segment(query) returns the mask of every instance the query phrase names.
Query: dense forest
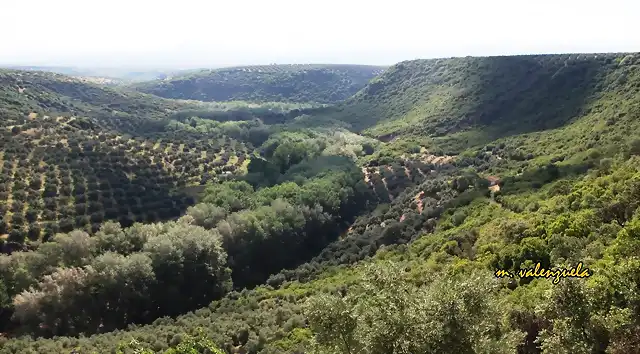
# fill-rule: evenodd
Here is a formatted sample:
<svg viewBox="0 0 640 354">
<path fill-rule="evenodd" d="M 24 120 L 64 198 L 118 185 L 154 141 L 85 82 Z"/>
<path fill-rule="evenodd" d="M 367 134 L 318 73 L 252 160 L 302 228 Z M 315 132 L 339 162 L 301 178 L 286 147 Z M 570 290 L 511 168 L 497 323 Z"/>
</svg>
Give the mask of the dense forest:
<svg viewBox="0 0 640 354">
<path fill-rule="evenodd" d="M 139 91 L 167 98 L 207 101 L 235 101 L 262 102 L 335 103 L 346 99 L 361 89 L 373 78 L 384 71 L 385 67 L 360 65 L 306 65 L 272 65 L 237 67 L 197 71 L 170 77 L 166 79 L 140 83 L 131 86 Z"/>
<path fill-rule="evenodd" d="M 328 353 L 409 354 L 422 353 L 615 354 L 640 353 L 640 261 L 640 90 L 640 54 L 585 54 L 421 60 L 396 64 L 342 103 L 318 106 L 317 102 L 202 102 L 169 100 L 123 89 L 106 88 L 52 74 L 9 71 L 0 73 L 0 110 L 2 124 L 0 202 L 2 208 L 0 272 L 0 353 Z M 584 267 L 586 277 L 495 277 L 497 268 L 513 272 L 538 265 L 546 269 Z"/>
</svg>

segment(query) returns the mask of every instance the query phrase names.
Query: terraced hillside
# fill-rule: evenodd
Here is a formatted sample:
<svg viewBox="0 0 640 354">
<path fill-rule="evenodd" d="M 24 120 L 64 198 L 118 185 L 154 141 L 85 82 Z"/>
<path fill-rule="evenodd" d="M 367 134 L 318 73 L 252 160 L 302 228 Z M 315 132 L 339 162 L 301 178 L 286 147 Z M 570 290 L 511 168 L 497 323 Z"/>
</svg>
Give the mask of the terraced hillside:
<svg viewBox="0 0 640 354">
<path fill-rule="evenodd" d="M 32 251 L 0 256 L 0 322 L 10 338 L 0 339 L 0 353 L 109 352 L 125 345 L 147 353 L 166 353 L 200 334 L 228 353 L 337 353 L 394 354 L 419 353 L 618 354 L 637 353 L 640 343 L 638 287 L 640 223 L 640 54 L 600 54 L 448 59 L 401 62 L 339 107 L 309 108 L 268 118 L 269 127 L 252 126 L 252 134 L 237 133 L 238 125 L 253 122 L 231 113 L 171 115 L 171 126 L 191 135 L 214 128 L 237 136 L 255 148 L 243 176 L 207 186 L 199 202 L 176 221 L 123 227 L 105 222 L 93 237 L 78 231 L 62 234 Z M 580 267 L 581 276 L 517 276 L 518 270 L 537 266 L 546 269 Z M 497 277 L 497 268 L 514 275 Z"/>
<path fill-rule="evenodd" d="M 48 239 L 57 232 L 68 232 L 75 228 L 85 228 L 90 232 L 96 232 L 103 220 L 118 220 L 125 226 L 137 221 L 152 222 L 179 216 L 188 206 L 194 204 L 193 199 L 179 193 L 179 188 L 191 185 L 204 185 L 212 176 L 228 174 L 246 167 L 247 150 L 243 144 L 224 138 L 196 140 L 156 140 L 128 137 L 105 131 L 82 118 L 38 116 L 33 113 L 25 123 L 5 126 L 3 130 L 3 141 L 0 145 L 2 166 L 0 170 L 0 210 L 4 216 L 0 228 L 1 236 L 20 244 L 26 235 L 32 240 Z"/>
<path fill-rule="evenodd" d="M 56 233 L 80 229 L 94 233 L 104 220 L 118 220 L 125 226 L 137 222 L 151 222 L 178 217 L 199 197 L 190 191 L 195 187 L 239 173 L 245 173 L 253 143 L 259 145 L 267 131 L 265 125 L 255 120 L 261 109 L 274 121 L 286 120 L 286 115 L 278 113 L 276 104 L 265 108 L 245 107 L 240 104 L 223 106 L 181 103 L 133 92 L 116 90 L 83 82 L 63 75 L 37 72 L 5 71 L 0 74 L 0 239 L 20 245 L 25 239 L 33 241 L 48 239 Z M 241 116 L 243 121 L 222 123 L 209 119 L 199 119 L 201 125 L 191 118 L 198 114 L 204 117 Z"/>
<path fill-rule="evenodd" d="M 357 65 L 264 65 L 207 70 L 140 84 L 132 86 L 140 91 L 167 98 L 209 101 L 232 101 L 237 100 L 253 102 L 297 102 L 333 103 L 346 99 L 365 86 L 367 82 L 384 71 L 385 67 Z"/>
<path fill-rule="evenodd" d="M 168 112 L 172 112 L 187 105 L 174 101 L 166 100 L 153 96 L 135 92 L 126 91 L 86 82 L 79 79 L 59 74 L 35 71 L 24 71 L 0 70 L 0 112 L 10 119 L 18 119 L 33 112 L 43 115 L 56 115 L 57 113 L 89 115 L 107 124 L 125 119 L 135 124 L 152 118 L 156 119 L 164 117 Z"/>
</svg>

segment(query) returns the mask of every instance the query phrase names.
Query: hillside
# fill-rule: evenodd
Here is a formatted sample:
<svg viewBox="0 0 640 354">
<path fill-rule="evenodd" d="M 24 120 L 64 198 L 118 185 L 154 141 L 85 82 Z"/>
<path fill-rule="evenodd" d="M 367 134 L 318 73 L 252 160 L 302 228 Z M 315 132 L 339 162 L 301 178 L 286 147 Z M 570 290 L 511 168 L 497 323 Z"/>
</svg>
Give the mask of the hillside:
<svg viewBox="0 0 640 354">
<path fill-rule="evenodd" d="M 589 113 L 584 110 L 603 93 L 622 83 L 635 67 L 635 56 L 622 54 L 568 54 L 564 55 L 535 55 L 418 60 L 402 62 L 392 67 L 341 106 L 338 112 L 330 112 L 333 118 L 351 123 L 354 130 L 388 140 L 395 136 L 424 136 L 468 139 L 473 142 L 490 141 L 504 136 L 557 128 L 571 122 L 573 118 Z"/>
<path fill-rule="evenodd" d="M 346 99 L 365 86 L 367 82 L 384 71 L 385 67 L 358 65 L 264 65 L 206 70 L 173 77 L 167 79 L 133 85 L 139 91 L 167 98 L 209 101 L 233 101 L 266 102 L 333 103 Z"/>
<path fill-rule="evenodd" d="M 175 110 L 184 105 L 180 103 L 140 93 L 122 90 L 95 84 L 76 78 L 54 73 L 35 71 L 0 70 L 0 108 L 4 113 L 14 117 L 31 113 L 77 113 L 90 114 L 93 116 L 121 114 L 132 116 L 135 120 L 142 117 L 161 116 L 169 110 Z"/>
<path fill-rule="evenodd" d="M 235 103 L 223 105 L 176 102 L 139 93 L 114 89 L 88 83 L 63 75 L 40 72 L 2 71 L 0 77 L 0 239 L 13 249 L 25 240 L 31 242 L 50 239 L 55 233 L 81 228 L 91 233 L 97 232 L 103 220 L 118 220 L 125 226 L 137 221 L 151 222 L 170 219 L 181 215 L 199 197 L 192 192 L 207 183 L 245 170 L 253 144 L 260 144 L 264 139 L 266 126 L 254 119 L 262 114 L 266 122 L 279 122 L 287 119 L 287 111 L 301 106 L 288 107 L 278 104 L 256 107 Z M 222 122 L 190 119 L 195 114 L 217 118 Z M 230 117 L 238 121 L 225 123 L 223 117 Z"/>
<path fill-rule="evenodd" d="M 26 71 L 37 71 L 57 73 L 85 80 L 96 83 L 111 85 L 116 85 L 129 84 L 133 82 L 138 82 L 159 79 L 163 79 L 169 76 L 179 73 L 183 74 L 194 70 L 138 70 L 130 68 L 85 68 L 57 66 L 5 66 L 6 69 Z"/>
<path fill-rule="evenodd" d="M 323 107 L 268 104 L 182 102 L 158 99 L 155 104 L 169 111 L 139 117 L 133 110 L 128 117 L 159 122 L 163 129 L 141 130 L 145 138 L 182 136 L 198 145 L 202 134 L 217 134 L 238 152 L 238 145 L 246 146 L 246 165 L 232 177 L 212 179 L 198 196 L 200 200 L 177 217 L 163 222 L 127 224 L 105 221 L 93 235 L 79 230 L 61 233 L 30 250 L 0 256 L 0 324 L 8 337 L 0 340 L 0 353 L 115 352 L 174 353 L 177 346 L 215 345 L 229 354 L 322 353 L 411 354 L 418 353 L 635 354 L 640 347 L 639 264 L 640 238 L 640 53 L 438 59 L 398 63 L 341 105 Z M 536 266 L 546 269 L 581 267 L 580 276 L 517 276 L 518 271 Z M 91 118 L 105 126 L 78 129 L 107 129 L 108 118 Z M 496 277 L 499 268 L 514 276 Z"/>
</svg>

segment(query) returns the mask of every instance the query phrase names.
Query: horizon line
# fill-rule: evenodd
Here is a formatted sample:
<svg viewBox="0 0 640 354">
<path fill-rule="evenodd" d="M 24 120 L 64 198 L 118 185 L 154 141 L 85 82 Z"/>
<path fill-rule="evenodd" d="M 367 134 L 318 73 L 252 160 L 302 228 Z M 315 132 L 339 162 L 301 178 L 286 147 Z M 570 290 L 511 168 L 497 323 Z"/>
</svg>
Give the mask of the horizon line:
<svg viewBox="0 0 640 354">
<path fill-rule="evenodd" d="M 540 52 L 518 53 L 495 54 L 481 55 L 447 55 L 418 57 L 396 61 L 391 64 L 378 64 L 343 62 L 313 62 L 295 63 L 295 62 L 238 64 L 198 65 L 168 65 L 140 64 L 125 65 L 64 64 L 30 63 L 0 62 L 0 68 L 6 69 L 25 70 L 29 70 L 29 68 L 42 68 L 77 69 L 112 70 L 143 70 L 147 71 L 160 70 L 186 71 L 191 70 L 212 70 L 267 66 L 302 65 L 342 65 L 367 66 L 390 67 L 399 63 L 416 60 L 430 60 L 460 58 L 470 58 L 506 57 L 529 56 L 562 55 L 614 55 L 640 53 L 640 51 L 576 51 L 572 52 Z"/>
</svg>

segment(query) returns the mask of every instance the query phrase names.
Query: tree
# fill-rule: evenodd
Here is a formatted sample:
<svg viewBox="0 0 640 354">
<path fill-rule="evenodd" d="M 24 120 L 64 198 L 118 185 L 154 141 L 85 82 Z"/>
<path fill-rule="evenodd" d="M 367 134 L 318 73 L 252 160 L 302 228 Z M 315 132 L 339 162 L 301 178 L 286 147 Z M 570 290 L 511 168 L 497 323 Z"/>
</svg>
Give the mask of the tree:
<svg viewBox="0 0 640 354">
<path fill-rule="evenodd" d="M 12 313 L 13 308 L 12 301 L 12 297 L 10 296 L 7 284 L 5 284 L 5 279 L 0 279 L 0 331 L 5 331 L 8 324 L 9 324 Z"/>
<path fill-rule="evenodd" d="M 226 354 L 221 350 L 209 339 L 201 332 L 196 336 L 184 336 L 181 340 L 181 342 L 174 347 L 163 352 L 163 354 L 194 354 L 198 353 L 221 354 Z M 157 352 L 144 346 L 134 339 L 134 340 L 119 343 L 115 353 L 118 354 L 132 353 L 137 354 L 153 354 Z"/>
<path fill-rule="evenodd" d="M 523 337 L 521 333 L 494 323 L 492 318 L 499 317 L 502 310 L 493 306 L 497 288 L 494 279 L 480 274 L 466 275 L 463 279 L 446 277 L 438 280 L 426 287 L 420 287 L 412 284 L 405 275 L 404 269 L 398 265 L 388 262 L 383 265 L 369 265 L 358 287 L 351 287 L 345 296 L 324 295 L 309 299 L 305 306 L 305 313 L 315 336 L 318 349 L 328 353 L 404 354 L 417 353 L 513 353 Z"/>
<path fill-rule="evenodd" d="M 153 298 L 157 308 L 161 309 L 162 314 L 175 315 L 206 305 L 212 300 L 220 297 L 231 289 L 230 270 L 226 266 L 227 255 L 222 247 L 220 237 L 215 231 L 206 230 L 201 227 L 189 224 L 184 220 L 179 223 L 169 223 L 164 230 L 155 237 L 150 238 L 144 246 L 143 250 L 149 254 L 157 280 Z"/>
<path fill-rule="evenodd" d="M 9 233 L 8 241 L 13 242 L 21 244 L 24 242 L 25 236 L 26 235 L 23 229 L 21 227 L 19 228 L 13 228 Z"/>
<path fill-rule="evenodd" d="M 251 198 L 254 191 L 252 186 L 246 182 L 242 181 L 232 181 L 219 184 L 213 184 L 207 187 L 203 201 L 205 203 L 213 204 L 213 205 L 224 208 L 230 212 L 233 212 L 248 208 L 253 204 Z"/>
<path fill-rule="evenodd" d="M 36 221 L 39 213 L 38 210 L 32 209 L 30 207 L 25 214 L 25 217 L 28 222 L 32 223 Z"/>
<path fill-rule="evenodd" d="M 37 288 L 32 288 L 17 295 L 13 302 L 15 310 L 12 318 L 36 333 L 49 333 L 53 334 L 63 332 L 68 329 L 70 317 L 76 314 L 71 305 L 83 292 L 83 287 L 91 273 L 92 269 L 70 268 L 62 268 L 50 275 L 45 276 Z M 56 318 L 62 318 L 62 323 L 55 323 Z M 39 329 L 43 327 L 47 329 Z"/>
<path fill-rule="evenodd" d="M 69 232 L 73 230 L 74 225 L 72 220 L 68 218 L 63 218 L 65 219 L 61 219 L 59 223 L 59 227 L 62 232 Z"/>
<path fill-rule="evenodd" d="M 8 226 L 4 219 L 0 219 L 0 234 L 6 234 L 9 230 L 8 231 Z"/>
<path fill-rule="evenodd" d="M 186 215 L 193 217 L 195 225 L 201 226 L 206 229 L 210 229 L 215 227 L 218 223 L 220 221 L 226 217 L 227 213 L 225 209 L 217 206 L 213 204 L 203 203 L 199 203 L 199 204 L 189 207 L 186 212 Z"/>
<path fill-rule="evenodd" d="M 316 341 L 324 349 L 332 353 L 338 353 L 353 354 L 361 352 L 362 348 L 362 344 L 356 339 L 357 315 L 354 308 L 342 298 L 334 295 L 319 295 L 310 299 L 305 306 L 305 312 L 310 325 L 311 330 L 314 332 Z"/>
<path fill-rule="evenodd" d="M 370 143 L 365 143 L 362 145 L 363 151 L 363 153 L 366 155 L 372 155 L 375 151 L 375 150 L 374 146 Z"/>
<path fill-rule="evenodd" d="M 14 300 L 15 311 L 13 317 L 24 326 L 37 333 L 54 334 L 74 334 L 95 332 L 100 325 L 112 330 L 126 325 L 128 319 L 132 321 L 139 321 L 144 319 L 149 310 L 150 303 L 146 300 L 148 296 L 148 289 L 155 280 L 149 257 L 144 254 L 136 254 L 128 257 L 111 253 L 107 253 L 96 258 L 90 266 L 81 267 L 60 268 L 50 275 L 46 275 L 37 287 L 24 291 L 16 296 Z M 92 307 L 86 308 L 78 304 L 93 303 Z"/>
<path fill-rule="evenodd" d="M 87 265 L 92 258 L 93 248 L 93 244 L 91 238 L 85 231 L 75 230 L 67 234 L 57 234 L 52 243 L 59 250 L 55 252 L 61 264 L 67 267 L 79 267 Z"/>
<path fill-rule="evenodd" d="M 143 253 L 132 254 L 128 256 L 108 252 L 94 259 L 91 265 L 95 272 L 91 282 L 92 293 L 96 294 L 95 298 L 104 308 L 91 309 L 95 312 L 95 317 L 88 320 L 94 323 L 91 328 L 98 328 L 99 323 L 104 326 L 103 330 L 109 331 L 126 326 L 130 322 L 138 323 L 148 321 L 150 316 L 153 312 L 153 304 L 149 299 L 149 294 L 156 281 L 150 257 Z"/>
<path fill-rule="evenodd" d="M 607 340 L 601 337 L 597 327 L 597 322 L 592 320 L 591 315 L 593 309 L 582 284 L 570 279 L 565 279 L 554 288 L 549 300 L 554 300 L 557 306 L 545 306 L 547 313 L 547 318 L 553 318 L 553 329 L 541 331 L 540 340 L 543 351 L 561 354 L 585 354 L 592 353 L 599 347 L 598 340 Z"/>
<path fill-rule="evenodd" d="M 638 138 L 634 139 L 629 143 L 629 153 L 632 155 L 640 155 L 640 139 L 636 139 Z"/>
<path fill-rule="evenodd" d="M 35 241 L 39 240 L 41 232 L 41 228 L 37 224 L 33 223 L 29 225 L 28 233 L 27 236 L 28 236 L 30 240 Z"/>
</svg>

